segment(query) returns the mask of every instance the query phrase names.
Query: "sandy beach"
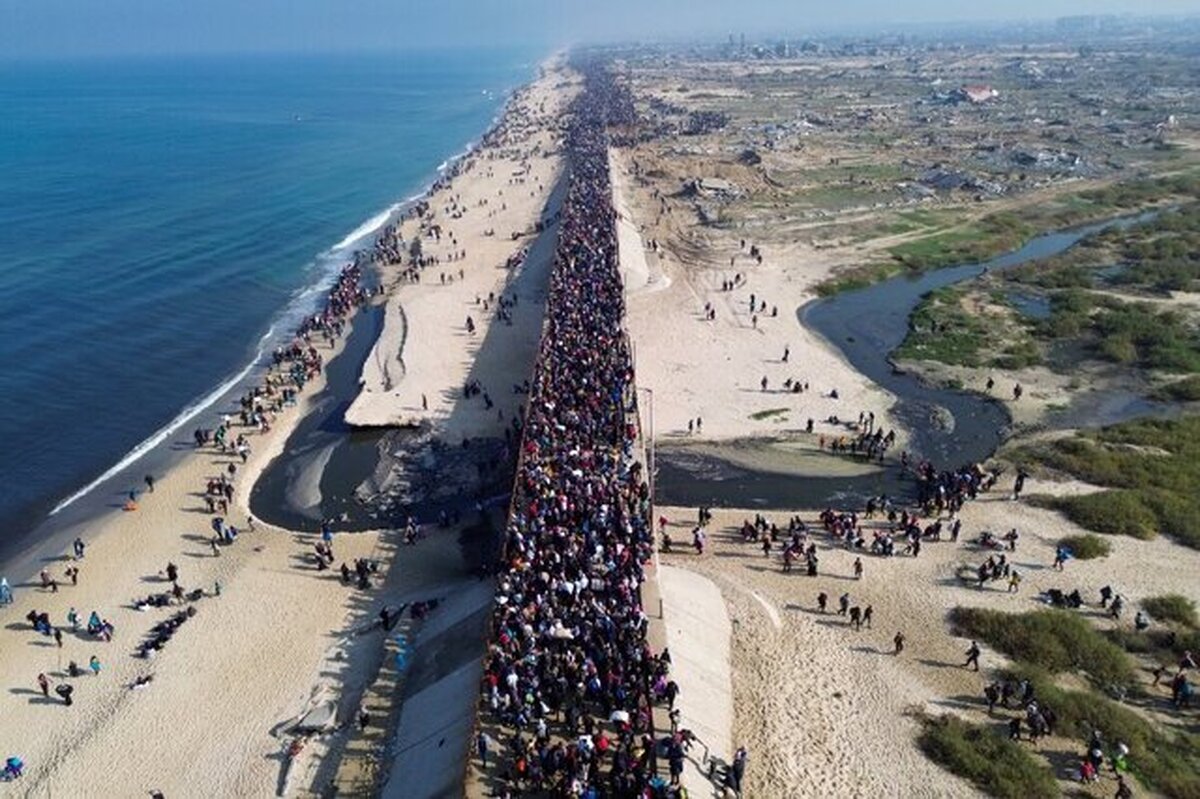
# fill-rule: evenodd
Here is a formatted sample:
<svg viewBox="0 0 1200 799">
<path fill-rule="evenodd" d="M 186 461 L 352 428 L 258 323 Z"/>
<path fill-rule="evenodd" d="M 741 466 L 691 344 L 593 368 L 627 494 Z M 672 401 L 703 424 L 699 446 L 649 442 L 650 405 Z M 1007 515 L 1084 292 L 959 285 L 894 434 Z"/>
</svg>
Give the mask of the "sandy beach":
<svg viewBox="0 0 1200 799">
<path fill-rule="evenodd" d="M 800 570 L 784 575 L 779 557 L 764 558 L 756 543 L 742 541 L 741 522 L 754 518 L 754 510 L 718 509 L 710 529 L 711 552 L 698 556 L 688 550 L 662 557 L 665 564 L 698 572 L 718 584 L 733 620 L 731 669 L 734 689 L 733 745 L 747 745 L 756 758 L 749 777 L 749 795 L 782 796 L 874 795 L 935 797 L 976 795 L 976 790 L 934 765 L 916 748 L 917 712 L 981 714 L 984 676 L 961 668 L 969 641 L 949 635 L 945 619 L 948 608 L 958 605 L 1018 612 L 1045 606 L 1036 596 L 1048 588 L 1076 587 L 1093 597 L 1104 584 L 1116 585 L 1133 603 L 1151 594 L 1178 593 L 1200 602 L 1200 554 L 1163 539 L 1147 542 L 1113 537 L 1113 555 L 1098 561 L 1072 561 L 1064 574 L 1050 568 L 1059 539 L 1084 532 L 1056 513 L 1009 500 L 999 492 L 967 505 L 961 515 L 964 533 L 959 542 L 931 542 L 918 557 L 864 558 L 864 579 L 853 580 L 853 553 L 840 546 L 821 545 L 821 576 L 809 578 Z M 1015 526 L 1023 533 L 1013 563 L 1025 578 L 1016 595 L 995 584 L 982 591 L 956 578 L 958 567 L 983 561 L 984 551 L 968 543 L 984 530 L 1001 531 Z M 856 632 L 835 612 L 837 597 L 848 591 L 854 604 L 875 607 L 872 628 Z M 686 544 L 695 516 L 695 509 L 659 508 L 671 522 L 671 535 Z M 810 524 L 819 524 L 812 510 L 765 514 L 781 525 L 795 512 Z M 985 649 L 982 666 L 991 670 L 1007 664 L 1002 655 Z M 1041 749 L 1074 753 L 1075 742 L 1055 740 L 1042 744 Z M 890 655 L 896 631 L 906 634 L 906 651 L 899 658 Z M 819 614 L 815 598 L 822 591 L 830 595 L 830 613 Z M 1105 629 L 1115 624 L 1096 611 L 1089 611 Z"/>
<path fill-rule="evenodd" d="M 561 57 L 545 63 L 538 79 L 515 94 L 493 138 L 464 158 L 451 181 L 430 194 L 428 213 L 406 218 L 394 233 L 407 246 L 419 239 L 422 256 L 438 260 L 423 270 L 418 283 L 403 277 L 409 261 L 381 266 L 381 281 L 389 288 L 384 328 L 363 369 L 360 393 L 345 414 L 349 424 L 365 427 L 425 426 L 451 442 L 463 437 L 497 436 L 514 416 L 523 398 L 512 391 L 513 376 L 528 374 L 541 327 L 546 278 L 553 253 L 552 236 L 538 236 L 537 224 L 552 219 L 562 201 L 560 137 L 556 121 L 576 90 Z M 463 385 L 476 380 L 497 406 L 488 409 L 483 401 L 461 402 Z M 510 322 L 498 320 L 499 297 L 517 302 Z M 475 330 L 465 327 L 469 316 Z"/>
<path fill-rule="evenodd" d="M 142 493 L 136 511 L 109 514 L 87 529 L 85 558 L 74 563 L 67 552 L 47 552 L 41 559 L 60 587 L 55 594 L 34 581 L 14 586 L 17 601 L 6 609 L 0 669 L 10 680 L 3 697 L 0 751 L 18 755 L 28 764 L 18 794 L 138 796 L 157 789 L 167 796 L 322 794 L 336 778 L 364 694 L 372 687 L 389 646 L 376 624 L 380 608 L 446 597 L 473 569 L 459 529 L 425 525 L 426 539 L 402 547 L 397 530 L 335 535 L 333 570 L 317 571 L 312 552 L 320 536 L 273 528 L 260 522 L 248 532 L 246 501 L 255 480 L 269 461 L 284 452 L 286 439 L 324 384 L 324 373 L 307 384 L 295 408 L 286 409 L 267 435 L 236 426 L 231 433 L 246 432 L 252 451 L 246 461 L 205 447 L 156 479 L 153 493 Z M 554 132 L 548 130 L 566 76 L 550 63 L 539 80 L 516 95 L 501 128 L 508 131 L 496 153 L 475 151 L 462 171 L 430 198 L 432 208 L 452 195 L 465 206 L 485 197 L 509 208 L 492 216 L 484 209 L 454 224 L 465 260 L 425 269 L 422 284 L 406 284 L 385 299 L 393 309 L 373 363 L 382 374 L 391 361 L 381 353 L 403 349 L 402 397 L 388 393 L 371 406 L 378 424 L 406 423 L 386 409 L 396 405 L 409 415 L 424 392 L 443 435 L 492 435 L 507 422 L 460 401 L 465 377 L 493 382 L 500 411 L 516 412 L 509 383 L 521 381 L 536 346 L 549 249 L 536 245 L 519 267 L 504 269 L 506 259 L 536 240 L 531 231 L 552 198 L 560 166 L 553 153 Z M 181 608 L 135 609 L 134 599 L 171 588 L 164 571 L 174 562 L 183 588 L 203 590 L 193 615 L 153 659 L 136 658 L 134 650 L 153 626 Z M 214 556 L 202 489 L 236 460 L 235 499 L 226 519 L 242 533 Z M 341 733 L 310 743 L 286 769 L 289 723 L 326 700 L 335 702 Z M 512 325 L 496 325 L 473 301 L 493 291 L 520 297 Z M 370 558 L 379 568 L 370 591 L 343 585 L 336 565 Z M 65 618 L 73 606 L 84 620 L 93 609 L 116 628 L 111 643 L 70 628 Z M 23 617 L 32 610 L 45 611 L 64 634 L 62 647 L 33 631 Z M 64 681 L 75 686 L 72 706 L 66 707 L 52 689 Z M 43 698 L 35 679 L 40 672 L 50 677 L 51 696 Z M 338 353 L 344 338 L 332 347 L 315 343 L 326 362 Z M 477 342 L 487 339 L 490 356 L 476 365 Z M 81 569 L 77 587 L 62 572 L 71 564 Z M 468 313 L 479 325 L 473 338 L 462 329 Z M 375 757 L 379 750 L 354 746 L 355 756 Z M 68 680 L 70 660 L 88 673 Z M 454 284 L 439 284 L 440 270 L 454 273 Z M 99 675 L 87 671 L 91 656 L 99 658 Z M 513 172 L 522 163 L 529 168 L 515 184 Z M 375 724 L 388 724 L 375 702 Z M 413 628 L 421 658 L 419 625 Z M 384 284 L 396 283 L 385 268 Z M 436 624 L 431 639 L 443 637 Z"/>
<path fill-rule="evenodd" d="M 825 422 L 829 417 L 856 418 L 860 412 L 875 413 L 878 424 L 897 431 L 897 441 L 904 441 L 904 431 L 887 413 L 894 399 L 854 370 L 826 341 L 797 323 L 796 310 L 816 296 L 812 288 L 831 273 L 838 262 L 827 253 L 796 243 L 784 249 L 765 248 L 761 264 L 748 253 L 753 243 L 727 231 L 699 227 L 684 217 L 685 210 L 673 201 L 661 210 L 653 184 L 638 179 L 629 152 L 610 150 L 616 206 L 622 215 L 620 247 L 629 293 L 627 324 L 636 347 L 639 384 L 654 391 L 658 436 L 672 438 L 687 437 L 689 420 L 701 419 L 704 439 L 793 434 L 802 431 L 811 417 L 816 435 L 845 431 Z M 783 386 L 788 378 L 809 385 L 804 393 L 792 393 Z M 722 290 L 722 283 L 736 279 L 743 276 L 733 291 Z M 716 311 L 713 322 L 704 319 L 706 303 Z M 767 310 L 750 311 L 750 295 Z M 641 170 L 653 170 L 653 164 L 639 161 Z"/>
</svg>

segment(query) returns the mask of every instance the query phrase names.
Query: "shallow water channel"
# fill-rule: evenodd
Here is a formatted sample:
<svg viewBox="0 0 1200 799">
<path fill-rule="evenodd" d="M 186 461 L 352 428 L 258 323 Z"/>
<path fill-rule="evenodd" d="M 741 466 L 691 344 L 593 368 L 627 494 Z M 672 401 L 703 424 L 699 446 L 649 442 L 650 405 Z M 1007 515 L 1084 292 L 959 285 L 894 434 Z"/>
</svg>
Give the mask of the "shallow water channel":
<svg viewBox="0 0 1200 799">
<path fill-rule="evenodd" d="M 1040 235 L 1018 249 L 981 263 L 960 265 L 919 274 L 898 276 L 871 286 L 812 301 L 796 310 L 799 323 L 828 339 L 855 369 L 898 398 L 892 414 L 910 434 L 908 450 L 944 468 L 987 460 L 1006 437 L 1011 419 L 1001 402 L 980 393 L 930 385 L 914 375 L 897 370 L 889 358 L 907 335 L 910 316 L 925 293 L 980 276 L 986 271 L 1002 270 L 1059 254 L 1092 233 L 1111 227 L 1127 227 L 1154 217 L 1153 212 Z M 870 474 L 836 477 L 801 476 L 747 468 L 743 459 L 737 463 L 679 445 L 662 445 L 657 451 L 656 501 L 661 504 L 691 506 L 703 504 L 740 507 L 785 508 L 860 505 L 868 497 L 883 494 L 898 498 L 913 493 L 913 483 L 902 478 L 895 464 Z M 1076 425 L 1109 424 L 1144 412 L 1145 402 L 1126 402 L 1115 415 L 1113 407 L 1105 407 L 1097 420 L 1088 419 L 1085 408 L 1071 414 Z M 858 408 L 846 408 L 845 417 L 856 416 Z M 1012 386 L 998 386 L 998 390 L 1009 391 Z"/>
</svg>

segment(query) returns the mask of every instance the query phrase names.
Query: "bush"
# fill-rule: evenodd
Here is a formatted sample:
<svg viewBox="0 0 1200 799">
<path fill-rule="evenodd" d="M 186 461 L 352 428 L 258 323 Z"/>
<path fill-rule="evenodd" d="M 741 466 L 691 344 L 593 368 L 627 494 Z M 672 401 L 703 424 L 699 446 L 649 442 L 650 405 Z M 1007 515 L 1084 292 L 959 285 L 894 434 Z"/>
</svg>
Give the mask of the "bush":
<svg viewBox="0 0 1200 799">
<path fill-rule="evenodd" d="M 1200 651 L 1200 630 L 1192 629 L 1183 631 L 1161 625 L 1141 632 L 1128 628 L 1112 628 L 1105 633 L 1107 638 L 1128 652 L 1141 655 L 1146 655 L 1161 664 L 1173 664 L 1186 652 Z"/>
<path fill-rule="evenodd" d="M 1065 537 L 1059 542 L 1061 546 L 1066 547 L 1077 560 L 1088 560 L 1108 556 L 1111 551 L 1111 546 L 1108 541 L 1096 535 L 1088 533 L 1083 535 Z"/>
<path fill-rule="evenodd" d="M 1054 506 L 1074 522 L 1082 527 L 1102 533 L 1126 535 L 1145 540 L 1154 538 L 1157 527 L 1157 518 L 1151 509 L 1147 507 L 1139 492 L 1131 490 L 1112 490 L 1091 494 L 1063 497 L 1054 500 Z"/>
<path fill-rule="evenodd" d="M 1110 747 L 1121 741 L 1129 746 L 1131 771 L 1146 784 L 1167 796 L 1188 799 L 1200 796 L 1200 737 L 1183 733 L 1171 736 L 1161 732 L 1135 712 L 1093 692 L 1061 689 L 1054 685 L 1052 678 L 1043 670 L 1021 667 L 1012 676 L 1031 680 L 1040 703 L 1051 708 L 1057 716 L 1056 733 L 1083 741 L 1089 738 L 1093 729 L 1099 729 Z"/>
<path fill-rule="evenodd" d="M 1141 604 L 1148 614 L 1156 620 L 1167 622 L 1174 622 L 1193 629 L 1197 626 L 1197 616 L 1195 603 L 1186 597 L 1176 594 L 1168 594 L 1144 599 Z"/>
<path fill-rule="evenodd" d="M 982 640 L 1011 658 L 1051 672 L 1082 671 L 1097 685 L 1106 688 L 1126 689 L 1133 683 L 1133 668 L 1128 656 L 1080 616 L 1063 610 L 1049 609 L 1013 614 L 986 609 L 956 607 L 951 613 L 951 622 L 958 634 Z"/>
<path fill-rule="evenodd" d="M 1151 396 L 1155 399 L 1169 401 L 1191 402 L 1200 400 L 1200 375 L 1191 375 L 1180 380 L 1166 384 L 1154 390 Z"/>
<path fill-rule="evenodd" d="M 948 716 L 926 719 L 918 741 L 925 754 L 945 769 L 969 781 L 987 794 L 1004 799 L 1046 799 L 1059 796 L 1058 786 L 1051 772 L 1019 745 L 982 726 L 970 724 L 956 717 Z"/>
<path fill-rule="evenodd" d="M 1040 445 L 1027 446 L 1014 451 L 1015 460 L 1040 463 L 1054 470 L 1069 473 L 1083 480 L 1117 490 L 1050 501 L 1051 505 L 1082 525 L 1096 531 L 1147 538 L 1160 531 L 1187 546 L 1200 549 L 1200 528 L 1194 522 L 1200 515 L 1200 416 L 1188 416 L 1170 420 L 1140 419 Z"/>
</svg>

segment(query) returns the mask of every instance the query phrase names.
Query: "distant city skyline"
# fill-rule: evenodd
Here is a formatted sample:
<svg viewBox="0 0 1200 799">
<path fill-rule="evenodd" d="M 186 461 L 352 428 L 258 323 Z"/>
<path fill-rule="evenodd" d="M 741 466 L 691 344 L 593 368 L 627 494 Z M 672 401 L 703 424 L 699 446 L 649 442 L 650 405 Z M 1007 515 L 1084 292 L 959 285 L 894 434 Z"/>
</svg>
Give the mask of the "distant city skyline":
<svg viewBox="0 0 1200 799">
<path fill-rule="evenodd" d="M 1152 4 L 1130 0 L 1012 0 L 999 4 L 963 4 L 954 0 L 909 0 L 900 4 L 869 0 L 843 0 L 835 4 L 796 0 L 438 0 L 411 3 L 400 0 L 208 0 L 201 2 L 175 0 L 0 0 L 0 58 L 172 53 L 349 51 L 461 45 L 557 46 L 574 43 L 718 36 L 730 33 L 793 35 L 843 28 L 882 28 L 912 24 L 1038 20 L 1081 14 L 1179 15 L 1200 13 L 1200 0 L 1157 0 Z"/>
</svg>

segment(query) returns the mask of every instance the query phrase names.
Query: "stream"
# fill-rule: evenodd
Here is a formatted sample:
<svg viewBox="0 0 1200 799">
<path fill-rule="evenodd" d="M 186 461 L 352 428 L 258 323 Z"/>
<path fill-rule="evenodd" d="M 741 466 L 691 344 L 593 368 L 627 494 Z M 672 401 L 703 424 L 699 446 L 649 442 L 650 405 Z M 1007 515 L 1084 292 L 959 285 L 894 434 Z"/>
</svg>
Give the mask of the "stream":
<svg viewBox="0 0 1200 799">
<path fill-rule="evenodd" d="M 1011 419 L 1005 407 L 994 398 L 975 392 L 935 386 L 895 368 L 890 355 L 906 338 L 911 315 L 926 293 L 977 277 L 987 271 L 1003 270 L 1062 253 L 1088 235 L 1112 227 L 1126 227 L 1155 217 L 1155 211 L 1036 236 L 1023 246 L 985 262 L 943 268 L 916 275 L 904 274 L 864 288 L 811 301 L 797 310 L 798 323 L 822 335 L 858 371 L 897 398 L 891 414 L 909 433 L 908 451 L 943 468 L 985 461 L 992 456 L 1006 437 Z M 835 477 L 800 476 L 749 469 L 716 456 L 689 451 L 686 446 L 660 446 L 657 455 L 656 501 L 661 504 L 687 506 L 706 505 L 778 509 L 853 505 L 861 507 L 870 496 L 906 497 L 914 494 L 914 483 L 902 477 L 898 466 L 892 465 L 866 475 Z M 1097 418 L 1091 418 L 1085 406 L 1070 409 L 1074 425 L 1110 424 L 1144 413 L 1147 403 L 1129 400 L 1116 407 L 1105 406 Z M 857 414 L 857 409 L 846 408 L 846 416 Z M 1010 391 L 1012 386 L 1000 385 L 997 390 Z"/>
</svg>

